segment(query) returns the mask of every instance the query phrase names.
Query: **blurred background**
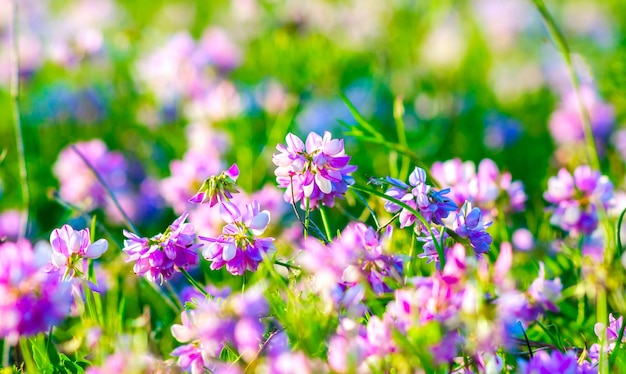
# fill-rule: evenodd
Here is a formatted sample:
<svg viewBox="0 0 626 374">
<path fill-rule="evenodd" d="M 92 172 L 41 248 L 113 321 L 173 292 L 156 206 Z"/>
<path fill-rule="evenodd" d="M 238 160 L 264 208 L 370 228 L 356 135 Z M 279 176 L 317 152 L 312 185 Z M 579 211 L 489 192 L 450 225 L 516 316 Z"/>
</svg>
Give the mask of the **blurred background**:
<svg viewBox="0 0 626 374">
<path fill-rule="evenodd" d="M 282 193 L 271 187 L 274 183 L 271 154 L 289 131 L 303 138 L 311 131 L 331 131 L 336 139 L 344 137 L 354 119 L 340 95 L 344 94 L 360 113 L 394 144 L 405 136 L 408 147 L 427 165 L 456 157 L 477 163 L 486 156 L 526 185 L 529 210 L 543 215 L 543 194 L 547 179 L 560 166 L 578 164 L 585 155 L 578 107 L 563 60 L 547 36 L 542 20 L 530 0 L 409 1 L 252 0 L 210 1 L 19 0 L 17 24 L 21 86 L 20 105 L 30 192 L 30 238 L 46 238 L 49 231 L 78 214 L 76 210 L 95 211 L 113 226 L 122 221 L 90 171 L 69 145 L 74 143 L 110 185 L 127 212 L 149 232 L 157 232 L 187 207 L 186 201 L 205 178 L 237 162 L 241 170 L 240 185 L 249 195 L 262 190 L 269 204 L 281 205 Z M 546 1 L 570 46 L 604 170 L 618 187 L 623 187 L 626 131 L 622 130 L 626 100 L 623 89 L 626 85 L 626 2 L 619 0 Z M 15 210 L 20 207 L 19 175 L 9 88 L 12 17 L 8 0 L 0 0 L 0 213 L 0 237 L 15 235 Z M 346 136 L 346 147 L 361 177 L 399 175 L 398 155 L 379 145 Z M 402 105 L 406 133 L 399 134 L 394 117 L 394 102 Z M 191 220 L 211 231 L 210 219 L 199 209 L 193 212 Z"/>
</svg>

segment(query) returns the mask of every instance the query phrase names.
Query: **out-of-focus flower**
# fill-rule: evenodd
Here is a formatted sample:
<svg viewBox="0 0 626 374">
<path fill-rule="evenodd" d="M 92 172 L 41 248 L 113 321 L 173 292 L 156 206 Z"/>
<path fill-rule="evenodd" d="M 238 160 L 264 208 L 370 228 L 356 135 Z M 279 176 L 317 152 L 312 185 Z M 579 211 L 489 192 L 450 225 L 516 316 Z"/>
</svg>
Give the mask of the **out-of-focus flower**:
<svg viewBox="0 0 626 374">
<path fill-rule="evenodd" d="M 623 317 L 615 318 L 611 312 L 609 315 L 609 327 L 601 323 L 596 323 L 594 327 L 594 331 L 600 341 L 604 341 L 605 346 L 604 351 L 608 354 L 612 352 L 615 348 L 623 322 Z M 599 360 L 600 352 L 600 346 L 598 343 L 594 343 L 589 350 L 589 357 L 593 360 Z M 626 341 L 626 333 L 622 338 L 622 343 Z M 605 334 L 604 339 L 603 334 Z"/>
<path fill-rule="evenodd" d="M 212 262 L 211 269 L 219 269 L 226 265 L 227 270 L 233 275 L 243 275 L 245 271 L 256 271 L 258 264 L 263 260 L 262 254 L 267 252 L 273 245 L 273 238 L 260 238 L 270 222 L 270 213 L 266 210 L 260 211 L 260 205 L 257 201 L 245 205 L 242 210 L 231 202 L 223 202 L 220 206 L 220 215 L 227 224 L 217 238 L 201 237 L 201 239 L 209 242 L 208 246 L 203 250 L 203 257 Z"/>
<path fill-rule="evenodd" d="M 558 145 L 575 143 L 584 140 L 584 131 L 581 113 L 577 95 L 575 91 L 570 91 L 564 96 L 559 108 L 552 114 L 549 124 L 549 129 L 554 140 Z M 581 86 L 580 91 L 581 99 L 585 106 L 590 117 L 591 127 L 595 140 L 600 141 L 604 143 L 612 130 L 615 120 L 614 110 L 612 106 L 602 101 L 595 90 L 589 86 Z"/>
<path fill-rule="evenodd" d="M 172 277 L 174 272 L 198 264 L 199 257 L 197 250 L 203 245 L 195 243 L 196 235 L 192 224 L 184 223 L 188 215 L 184 213 L 171 224 L 164 232 L 150 238 L 142 238 L 132 233 L 124 231 L 125 240 L 123 251 L 130 256 L 125 262 L 135 261 L 134 272 L 140 276 L 144 276 L 151 281 L 162 283 Z"/>
<path fill-rule="evenodd" d="M 239 175 L 239 170 L 237 164 L 233 164 L 229 169 L 216 176 L 212 176 L 205 180 L 196 194 L 188 200 L 193 203 L 204 203 L 208 202 L 210 207 L 212 207 L 218 203 L 232 199 L 232 194 L 239 192 L 236 187 L 236 181 Z"/>
<path fill-rule="evenodd" d="M 575 374 L 590 373 L 595 371 L 586 371 L 584 366 L 578 364 L 578 358 L 572 350 L 565 353 L 555 350 L 550 353 L 543 350 L 535 352 L 533 357 L 528 362 L 520 359 L 518 363 L 517 373 L 522 374 L 547 373 L 560 373 Z"/>
<path fill-rule="evenodd" d="M 30 243 L 24 239 L 15 243 L 7 242 L 0 244 L 0 296 L 0 338 L 6 339 L 7 344 L 15 345 L 20 337 L 25 337 L 48 331 L 50 327 L 63 321 L 69 313 L 73 299 L 71 293 L 70 283 L 62 281 L 59 273 L 46 273 L 42 267 L 38 266 L 36 258 Z"/>
<path fill-rule="evenodd" d="M 444 219 L 448 217 L 449 213 L 457 210 L 457 206 L 447 195 L 451 189 L 446 189 L 438 191 L 426 184 L 426 173 L 424 169 L 416 167 L 409 177 L 409 186 L 403 182 L 387 176 L 387 181 L 393 186 L 386 191 L 387 195 L 403 202 L 419 212 L 427 222 L 442 225 Z M 392 213 L 400 211 L 400 227 L 407 227 L 412 225 L 416 222 L 417 218 L 411 211 L 398 205 L 391 201 L 386 201 L 385 205 L 385 209 Z M 418 228 L 425 230 L 421 222 Z"/>
<path fill-rule="evenodd" d="M 84 263 L 86 259 L 97 259 L 108 249 L 108 242 L 104 239 L 100 239 L 93 243 L 91 243 L 89 228 L 77 231 L 68 225 L 64 225 L 62 228 L 53 230 L 50 240 L 52 251 L 50 270 L 63 272 L 69 278 L 76 276 L 81 277 L 86 270 Z"/>
<path fill-rule="evenodd" d="M 551 177 L 548 182 L 548 190 L 544 193 L 544 197 L 551 205 L 552 215 L 550 223 L 572 233 L 591 234 L 598 226 L 598 215 L 597 211 L 600 204 L 605 211 L 611 206 L 613 197 L 613 186 L 608 177 L 602 175 L 597 171 L 592 170 L 589 166 L 583 165 L 576 169 L 573 176 L 565 169 L 561 169 L 556 177 Z"/>
<path fill-rule="evenodd" d="M 535 240 L 532 234 L 529 230 L 524 228 L 521 228 L 514 231 L 512 237 L 512 243 L 516 249 L 524 251 L 528 251 L 532 249 L 535 244 Z"/>
<path fill-rule="evenodd" d="M 182 343 L 188 343 L 175 349 L 171 354 L 178 358 L 177 365 L 183 369 L 195 374 L 204 373 L 206 368 L 213 369 L 220 367 L 219 355 L 224 346 L 228 345 L 236 349 L 244 360 L 249 361 L 256 357 L 262 342 L 265 327 L 260 318 L 265 316 L 268 311 L 268 305 L 260 289 L 252 288 L 244 293 L 232 296 L 222 302 L 209 299 L 203 300 L 193 305 L 193 309 L 187 310 L 181 314 L 182 324 L 174 324 L 171 329 L 172 334 L 176 340 Z"/>
<path fill-rule="evenodd" d="M 513 181 L 510 172 L 500 172 L 495 162 L 489 159 L 484 159 L 480 162 L 477 172 L 474 164 L 469 161 L 463 162 L 457 158 L 443 162 L 435 162 L 430 170 L 434 179 L 438 181 L 441 186 L 450 188 L 450 197 L 459 205 L 467 201 L 480 208 L 484 214 L 494 218 L 499 214 L 504 214 L 523 211 L 527 197 L 525 193 L 523 184 L 519 181 Z"/>
<path fill-rule="evenodd" d="M 22 214 L 17 210 L 8 210 L 0 213 L 0 239 L 11 241 L 16 241 L 19 235 L 20 226 L 20 222 L 22 218 Z"/>
<path fill-rule="evenodd" d="M 277 167 L 275 173 L 279 187 L 286 188 L 284 199 L 292 204 L 301 201 L 301 205 L 304 210 L 308 202 L 308 208 L 315 209 L 321 204 L 333 207 L 336 197 L 341 198 L 347 190 L 348 186 L 353 184 L 354 180 L 349 174 L 355 171 L 358 167 L 348 164 L 351 158 L 345 154 L 343 139 L 332 139 L 330 132 L 325 132 L 323 138 L 312 131 L 307 137 L 305 145 L 299 137 L 291 133 L 286 136 L 287 147 L 281 144 L 277 145 L 278 153 L 274 154 L 272 160 Z"/>
<path fill-rule="evenodd" d="M 107 357 L 99 367 L 93 366 L 88 368 L 85 372 L 86 374 L 137 373 L 167 373 L 171 372 L 170 364 L 162 361 L 148 354 L 137 354 L 133 352 L 125 352 L 121 353 L 116 353 Z"/>
</svg>

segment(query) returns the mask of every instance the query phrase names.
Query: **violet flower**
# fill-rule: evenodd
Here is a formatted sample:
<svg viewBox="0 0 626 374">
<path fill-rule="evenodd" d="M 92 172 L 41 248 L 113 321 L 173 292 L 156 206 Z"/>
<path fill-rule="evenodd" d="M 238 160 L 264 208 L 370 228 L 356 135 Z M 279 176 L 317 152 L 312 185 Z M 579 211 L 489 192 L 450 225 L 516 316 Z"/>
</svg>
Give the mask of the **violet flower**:
<svg viewBox="0 0 626 374">
<path fill-rule="evenodd" d="M 125 241 L 123 251 L 130 256 L 125 262 L 135 261 L 134 272 L 140 276 L 144 276 L 151 281 L 162 283 L 172 277 L 174 272 L 197 264 L 199 259 L 197 250 L 202 244 L 195 244 L 196 235 L 194 231 L 193 225 L 184 222 L 189 214 L 184 213 L 171 224 L 164 232 L 150 238 L 143 238 L 124 230 Z"/>
<path fill-rule="evenodd" d="M 598 206 L 607 209 L 611 206 L 613 197 L 613 186 L 608 177 L 602 175 L 597 171 L 592 170 L 589 166 L 584 165 L 576 169 L 573 176 L 565 169 L 561 169 L 556 177 L 551 177 L 548 182 L 548 190 L 544 194 L 544 198 L 553 205 L 551 209 L 553 213 L 551 218 L 550 223 L 574 234 L 580 233 L 590 235 L 598 226 Z"/>
<path fill-rule="evenodd" d="M 550 354 L 545 351 L 541 350 L 535 352 L 533 357 L 527 362 L 520 359 L 518 363 L 517 373 L 522 374 L 547 373 L 559 373 L 576 374 L 589 372 L 591 371 L 586 371 L 584 367 L 578 363 L 578 358 L 572 350 L 565 353 L 555 350 Z"/>
<path fill-rule="evenodd" d="M 492 241 L 491 235 L 484 230 L 491 225 L 491 222 L 485 223 L 482 220 L 482 214 L 480 209 L 475 207 L 473 209 L 471 203 L 466 202 L 456 217 L 456 226 L 455 231 L 460 237 L 469 239 L 470 245 L 474 250 L 477 255 L 488 252 Z"/>
<path fill-rule="evenodd" d="M 70 283 L 62 281 L 59 273 L 46 273 L 37 263 L 37 259 L 29 241 L 23 240 L 15 243 L 7 242 L 0 244 L 0 296 L 0 338 L 6 339 L 7 344 L 13 345 L 17 343 L 20 337 L 25 337 L 48 331 L 50 327 L 63 321 L 69 313 L 73 300 Z"/>
<path fill-rule="evenodd" d="M 273 238 L 258 238 L 266 229 L 270 221 L 270 213 L 266 210 L 261 211 L 258 201 L 245 205 L 242 210 L 231 202 L 225 202 L 220 205 L 220 215 L 227 224 L 222 230 L 222 234 L 216 238 L 202 237 L 199 238 L 210 243 L 203 251 L 203 255 L 211 264 L 211 269 L 216 270 L 225 266 L 232 275 L 243 275 L 245 271 L 256 271 L 258 264 L 263 260 L 262 254 L 266 252 L 273 247 Z"/>
<path fill-rule="evenodd" d="M 315 209 L 321 204 L 333 207 L 335 198 L 341 198 L 346 192 L 348 186 L 353 184 L 354 180 L 349 174 L 355 171 L 358 167 L 348 164 L 351 158 L 345 154 L 343 139 L 331 139 L 331 132 L 325 132 L 323 137 L 312 131 L 308 136 L 305 143 L 298 137 L 291 133 L 287 135 L 286 140 L 287 146 L 280 144 L 276 147 L 278 153 L 274 154 L 272 160 L 277 167 L 275 173 L 279 187 L 286 188 L 284 196 L 285 201 L 292 203 L 301 201 L 301 208 L 306 209 L 306 200 L 308 200 L 308 208 Z"/>
<path fill-rule="evenodd" d="M 50 239 L 52 250 L 51 262 L 49 268 L 55 271 L 61 271 L 67 277 L 82 276 L 86 270 L 84 264 L 84 260 L 89 259 L 97 259 L 108 249 L 108 242 L 104 239 L 100 239 L 91 244 L 89 229 L 75 231 L 70 225 L 64 225 L 62 228 L 53 230 Z"/>
<path fill-rule="evenodd" d="M 387 181 L 393 186 L 386 191 L 387 195 L 403 202 L 419 212 L 426 221 L 441 225 L 450 212 L 455 211 L 459 207 L 446 195 L 451 191 L 448 189 L 437 191 L 430 186 L 426 184 L 426 173 L 424 169 L 416 167 L 409 177 L 409 185 L 394 178 L 387 177 Z M 392 213 L 400 211 L 400 227 L 407 227 L 412 225 L 416 222 L 417 218 L 412 212 L 388 200 L 385 204 L 385 209 Z M 425 229 L 421 223 L 420 228 Z"/>
<path fill-rule="evenodd" d="M 189 199 L 189 202 L 202 204 L 203 203 L 209 203 L 209 207 L 213 207 L 218 203 L 232 199 L 232 194 L 239 192 L 236 187 L 236 181 L 239 175 L 239 170 L 237 164 L 233 164 L 228 170 L 222 172 L 216 176 L 212 176 L 205 180 L 198 191 L 193 197 Z"/>
</svg>

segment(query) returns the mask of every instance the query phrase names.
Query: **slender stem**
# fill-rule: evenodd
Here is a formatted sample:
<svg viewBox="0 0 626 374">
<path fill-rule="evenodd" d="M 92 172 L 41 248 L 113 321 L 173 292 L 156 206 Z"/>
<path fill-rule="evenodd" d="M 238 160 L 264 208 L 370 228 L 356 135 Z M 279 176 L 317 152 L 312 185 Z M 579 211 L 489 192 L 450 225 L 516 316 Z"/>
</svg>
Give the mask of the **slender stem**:
<svg viewBox="0 0 626 374">
<path fill-rule="evenodd" d="M 197 290 L 207 298 L 210 298 L 210 295 L 208 293 L 185 269 L 182 268 L 178 268 L 192 286 L 196 288 Z"/>
<path fill-rule="evenodd" d="M 165 287 L 170 295 L 171 298 L 174 303 L 182 310 L 184 309 L 184 307 L 176 294 L 172 286 L 169 282 L 165 282 Z"/>
<path fill-rule="evenodd" d="M 531 358 L 534 356 L 527 334 L 521 322 L 518 321 L 522 329 L 522 330 L 525 340 L 528 350 L 529 354 Z"/>
<path fill-rule="evenodd" d="M 37 372 L 37 368 L 33 360 L 31 352 L 29 346 L 29 342 L 28 338 L 22 337 L 19 341 L 20 350 L 25 363 L 26 367 L 24 371 L 25 373 L 30 371 Z"/>
<path fill-rule="evenodd" d="M 9 366 L 9 358 L 11 346 L 9 345 L 7 340 L 5 338 L 3 341 L 2 361 L 2 367 L 6 367 L 5 368 Z"/>
<path fill-rule="evenodd" d="M 274 264 L 285 267 L 286 268 L 292 270 L 292 269 L 296 270 L 300 270 L 302 269 L 298 266 L 289 264 L 285 262 L 277 260 L 276 261 L 275 259 Z"/>
<path fill-rule="evenodd" d="M 21 119 L 19 103 L 19 94 L 20 82 L 19 61 L 18 28 L 17 24 L 18 14 L 18 0 L 13 0 L 11 3 L 11 44 L 12 44 L 10 61 L 11 69 L 11 83 L 10 92 L 12 100 L 12 108 L 13 120 L 15 131 L 15 139 L 17 148 L 20 177 L 20 182 L 22 198 L 22 207 L 23 211 L 20 216 L 19 229 L 19 238 L 25 238 L 28 225 L 30 199 L 24 144 L 21 123 Z"/>
<path fill-rule="evenodd" d="M 577 98 L 580 109 L 580 115 L 583 123 L 583 127 L 589 160 L 592 167 L 597 170 L 601 169 L 592 131 L 589 114 L 586 106 L 583 101 L 580 91 L 580 86 L 578 78 L 572 62 L 569 48 L 563 35 L 558 28 L 555 22 L 544 3 L 543 0 L 532 0 L 543 19 L 548 32 L 554 43 L 564 60 Z"/>
<path fill-rule="evenodd" d="M 621 256 L 623 251 L 621 236 L 621 228 L 625 214 L 626 214 L 626 209 L 624 209 L 621 213 L 618 220 L 617 225 L 617 230 L 616 228 L 617 234 L 617 252 L 619 256 Z"/>
<path fill-rule="evenodd" d="M 78 149 L 75 145 L 71 145 L 72 150 L 78 155 L 85 164 L 94 174 L 99 182 L 105 189 L 107 193 L 122 216 L 126 224 L 131 231 L 139 236 L 139 232 L 136 227 L 133 223 L 130 218 L 120 205 L 113 192 L 106 182 L 95 168 L 87 159 Z"/>
<path fill-rule="evenodd" d="M 304 221 L 305 231 L 305 240 L 309 229 L 310 217 L 310 197 L 306 197 L 305 200 L 305 217 Z"/>
<path fill-rule="evenodd" d="M 328 223 L 327 215 L 326 214 L 326 210 L 323 208 L 325 207 L 320 207 L 320 211 L 322 220 L 324 227 L 326 235 L 326 237 L 330 240 L 332 237 L 329 224 Z"/>
</svg>

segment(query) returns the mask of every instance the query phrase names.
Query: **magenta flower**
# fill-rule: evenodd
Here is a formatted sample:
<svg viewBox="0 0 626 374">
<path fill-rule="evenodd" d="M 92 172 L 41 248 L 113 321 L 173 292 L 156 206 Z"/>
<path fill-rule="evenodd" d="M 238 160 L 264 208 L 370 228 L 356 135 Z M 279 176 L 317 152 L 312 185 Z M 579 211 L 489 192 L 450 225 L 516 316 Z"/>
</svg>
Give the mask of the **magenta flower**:
<svg viewBox="0 0 626 374">
<path fill-rule="evenodd" d="M 91 244 L 89 228 L 77 231 L 68 225 L 64 225 L 62 228 L 53 230 L 50 239 L 52 250 L 50 269 L 55 271 L 59 270 L 68 277 L 82 276 L 86 270 L 84 263 L 86 259 L 97 259 L 108 249 L 108 242 L 104 239 L 100 239 Z"/>
<path fill-rule="evenodd" d="M 125 262 L 135 261 L 134 272 L 140 276 L 144 276 L 151 281 L 162 283 L 166 280 L 169 280 L 178 269 L 185 269 L 198 263 L 199 257 L 197 251 L 201 244 L 195 244 L 196 236 L 193 225 L 184 222 L 189 214 L 184 213 L 167 228 L 165 232 L 149 238 L 142 238 L 132 233 L 124 231 L 124 235 L 128 239 L 123 242 L 125 246 L 122 250 L 130 256 Z"/>
<path fill-rule="evenodd" d="M 522 360 L 518 360 L 518 368 L 517 373 L 522 374 L 547 373 L 554 373 L 581 374 L 587 372 L 596 372 L 598 371 L 585 371 L 584 363 L 579 365 L 577 356 L 572 350 L 565 353 L 555 350 L 551 354 L 542 350 L 535 352 L 533 357 L 527 362 Z"/>
<path fill-rule="evenodd" d="M 189 202 L 202 204 L 203 203 L 209 203 L 209 207 L 212 207 L 219 203 L 232 199 L 232 194 L 238 192 L 236 185 L 236 181 L 239 175 L 239 170 L 237 164 L 233 164 L 229 169 L 216 176 L 212 176 L 205 180 L 198 191 L 193 197 L 189 199 Z"/>
<path fill-rule="evenodd" d="M 349 174 L 355 171 L 358 167 L 348 164 L 351 158 L 345 154 L 343 139 L 332 139 L 330 132 L 325 132 L 323 137 L 312 131 L 307 137 L 305 145 L 299 137 L 291 133 L 286 136 L 287 147 L 281 144 L 277 145 L 278 153 L 274 154 L 272 160 L 277 167 L 275 173 L 279 187 L 286 188 L 284 196 L 285 201 L 292 203 L 301 201 L 302 209 L 306 208 L 306 200 L 309 199 L 309 208 L 314 209 L 320 204 L 333 206 L 336 197 L 341 198 L 347 190 L 348 186 L 353 184 L 354 180 Z"/>
<path fill-rule="evenodd" d="M 387 195 L 403 202 L 419 212 L 426 221 L 441 225 L 450 212 L 456 211 L 457 206 L 451 199 L 446 196 L 451 190 L 448 189 L 437 191 L 430 186 L 426 184 L 426 173 L 424 169 L 416 167 L 409 177 L 409 186 L 403 182 L 387 176 L 387 181 L 393 186 L 385 192 Z M 392 213 L 400 211 L 400 227 L 407 227 L 412 225 L 416 222 L 417 218 L 411 211 L 387 200 L 385 204 L 385 209 Z M 421 223 L 420 229 L 425 229 Z"/>
<path fill-rule="evenodd" d="M 227 270 L 234 275 L 243 275 L 246 270 L 255 272 L 262 259 L 262 254 L 266 252 L 273 247 L 273 238 L 258 238 L 266 229 L 270 221 L 270 213 L 266 210 L 261 211 L 258 201 L 252 201 L 252 203 L 246 204 L 242 212 L 234 203 L 226 202 L 220 205 L 220 215 L 227 224 L 217 238 L 199 237 L 210 243 L 203 251 L 203 255 L 207 260 L 212 262 L 211 269 L 216 270 L 226 265 Z"/>
<path fill-rule="evenodd" d="M 70 283 L 62 281 L 59 273 L 46 273 L 37 263 L 37 257 L 28 241 L 23 240 L 16 243 L 8 242 L 0 244 L 0 308 L 0 338 L 6 339 L 9 345 L 15 345 L 20 337 L 31 336 L 39 333 L 48 331 L 51 326 L 62 322 L 69 313 L 73 301 Z"/>
<path fill-rule="evenodd" d="M 597 209 L 600 204 L 605 210 L 611 206 L 613 197 L 613 186 L 608 177 L 601 175 L 599 171 L 594 171 L 588 166 L 580 166 L 574 172 L 573 176 L 565 169 L 561 169 L 556 177 L 551 177 L 548 182 L 548 190 L 544 194 L 544 198 L 554 206 L 550 208 L 553 212 L 550 223 L 566 231 L 570 231 L 575 234 L 580 232 L 589 235 L 598 227 L 598 216 Z"/>
</svg>

